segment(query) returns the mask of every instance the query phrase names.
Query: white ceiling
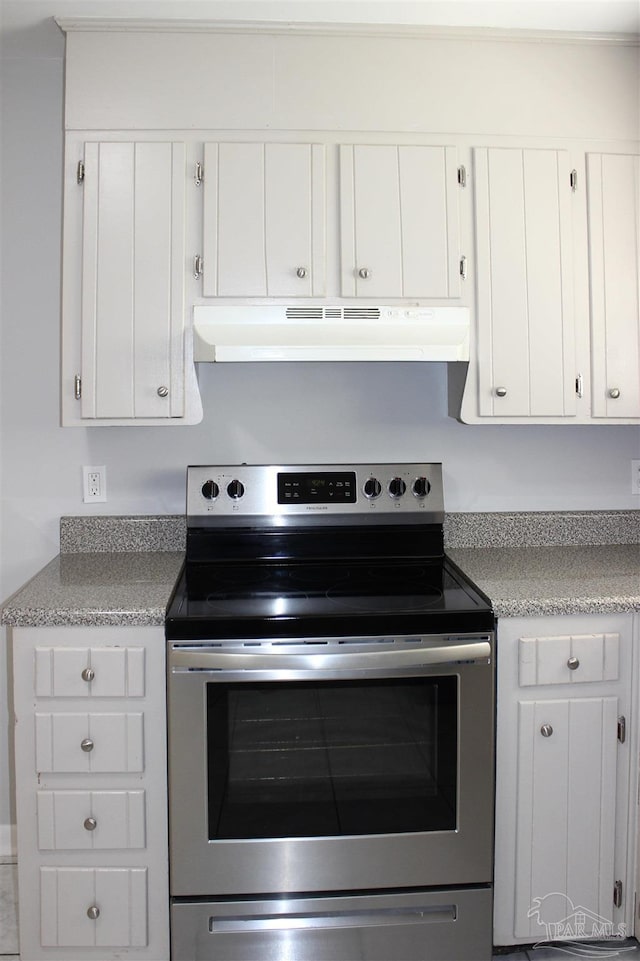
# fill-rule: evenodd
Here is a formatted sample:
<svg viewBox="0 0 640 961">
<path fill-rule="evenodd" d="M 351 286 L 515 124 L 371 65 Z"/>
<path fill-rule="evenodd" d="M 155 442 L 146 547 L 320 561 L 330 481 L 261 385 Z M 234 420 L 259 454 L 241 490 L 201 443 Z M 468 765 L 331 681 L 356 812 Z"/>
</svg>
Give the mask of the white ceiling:
<svg viewBox="0 0 640 961">
<path fill-rule="evenodd" d="M 616 33 L 640 35 L 640 0 L 0 0 L 3 54 L 11 56 L 63 56 L 62 36 L 53 23 L 52 17 L 96 16 L 102 17 L 218 19 L 223 20 L 258 20 L 346 22 L 413 24 L 441 27 L 482 27 L 492 29 L 514 28 L 541 31 L 557 30 L 584 33 Z"/>
</svg>

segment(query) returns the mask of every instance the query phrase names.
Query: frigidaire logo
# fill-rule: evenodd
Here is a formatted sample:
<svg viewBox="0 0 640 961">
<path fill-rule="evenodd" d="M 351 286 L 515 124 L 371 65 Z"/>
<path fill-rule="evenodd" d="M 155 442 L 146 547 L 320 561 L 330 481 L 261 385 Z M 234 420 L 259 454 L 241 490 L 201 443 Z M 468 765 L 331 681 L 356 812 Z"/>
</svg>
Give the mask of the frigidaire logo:
<svg viewBox="0 0 640 961">
<path fill-rule="evenodd" d="M 307 511 L 325 511 L 328 509 L 326 505 L 307 505 L 306 508 Z"/>
</svg>

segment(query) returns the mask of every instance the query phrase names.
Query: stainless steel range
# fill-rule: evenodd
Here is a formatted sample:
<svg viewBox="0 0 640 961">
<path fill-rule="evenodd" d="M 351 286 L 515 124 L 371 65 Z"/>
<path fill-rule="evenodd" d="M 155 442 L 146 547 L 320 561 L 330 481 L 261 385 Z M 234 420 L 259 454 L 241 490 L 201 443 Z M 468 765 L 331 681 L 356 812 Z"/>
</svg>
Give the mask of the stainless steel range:
<svg viewBox="0 0 640 961">
<path fill-rule="evenodd" d="M 494 743 L 494 620 L 489 602 L 445 556 L 443 545 L 443 496 L 440 464 L 290 466 L 200 466 L 187 469 L 187 561 L 167 613 L 172 961 L 392 961 L 480 961 L 491 958 Z"/>
</svg>

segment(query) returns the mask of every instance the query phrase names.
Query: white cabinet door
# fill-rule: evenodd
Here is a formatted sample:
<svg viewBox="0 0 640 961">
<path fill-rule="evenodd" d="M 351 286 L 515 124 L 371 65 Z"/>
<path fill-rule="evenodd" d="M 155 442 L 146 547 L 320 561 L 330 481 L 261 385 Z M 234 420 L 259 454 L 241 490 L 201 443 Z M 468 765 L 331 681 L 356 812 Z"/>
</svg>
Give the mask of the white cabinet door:
<svg viewBox="0 0 640 961">
<path fill-rule="evenodd" d="M 631 764 L 638 745 L 632 711 L 633 617 L 621 614 L 501 618 L 498 622 L 494 916 L 494 944 L 499 945 L 604 936 L 633 930 L 634 899 L 632 886 L 633 854 L 627 826 L 635 804 L 637 780 Z M 620 893 L 619 904 L 614 899 L 614 889 Z"/>
<path fill-rule="evenodd" d="M 204 215 L 203 292 L 205 296 L 236 297 L 295 297 L 322 296 L 325 292 L 325 168 L 324 147 L 318 144 L 254 143 L 207 143 L 204 149 Z"/>
<path fill-rule="evenodd" d="M 443 146 L 340 145 L 341 276 L 341 292 L 343 296 L 374 297 L 380 299 L 403 297 L 444 299 L 460 297 L 461 291 L 458 201 L 459 186 L 456 148 Z"/>
<path fill-rule="evenodd" d="M 87 142 L 84 151 L 82 238 L 82 336 L 81 409 L 83 419 L 181 418 L 185 412 L 184 301 L 185 254 L 184 237 L 185 185 L 185 144 L 165 142 Z"/>
<path fill-rule="evenodd" d="M 573 278 L 571 239 L 571 193 L 569 156 L 563 151 L 539 149 L 478 148 L 474 149 L 475 211 L 477 251 L 478 381 L 478 407 L 480 416 L 509 417 L 558 417 L 576 414 L 574 343 Z"/>
<path fill-rule="evenodd" d="M 587 911 L 586 924 L 597 918 L 612 922 L 613 909 L 616 793 L 618 699 L 614 697 L 521 701 L 518 706 L 518 760 L 516 790 L 516 815 L 515 936 L 533 941 L 566 938 L 566 931 L 576 927 L 578 913 Z"/>
<path fill-rule="evenodd" d="M 40 871 L 41 903 L 41 943 L 43 947 L 142 947 L 148 944 L 147 894 L 147 870 L 142 868 L 56 868 L 42 867 Z"/>
<path fill-rule="evenodd" d="M 640 229 L 640 156 L 592 153 L 587 155 L 587 187 L 590 275 L 592 359 L 592 411 L 594 417 L 625 418 L 640 418 L 640 322 L 639 299 Z"/>
</svg>

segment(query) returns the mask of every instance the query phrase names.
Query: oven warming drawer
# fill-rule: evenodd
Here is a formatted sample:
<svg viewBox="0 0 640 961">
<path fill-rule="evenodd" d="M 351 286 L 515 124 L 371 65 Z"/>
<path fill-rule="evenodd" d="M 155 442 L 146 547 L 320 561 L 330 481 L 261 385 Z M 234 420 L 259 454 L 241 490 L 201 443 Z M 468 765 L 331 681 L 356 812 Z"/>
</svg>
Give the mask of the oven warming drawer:
<svg viewBox="0 0 640 961">
<path fill-rule="evenodd" d="M 409 961 L 471 961 L 491 956 L 492 893 L 489 886 L 459 889 L 435 890 L 343 896 L 227 901 L 175 901 L 172 905 L 172 961 L 274 961 L 284 959 L 299 961 L 386 961 L 393 958 Z"/>
</svg>

